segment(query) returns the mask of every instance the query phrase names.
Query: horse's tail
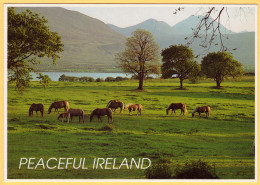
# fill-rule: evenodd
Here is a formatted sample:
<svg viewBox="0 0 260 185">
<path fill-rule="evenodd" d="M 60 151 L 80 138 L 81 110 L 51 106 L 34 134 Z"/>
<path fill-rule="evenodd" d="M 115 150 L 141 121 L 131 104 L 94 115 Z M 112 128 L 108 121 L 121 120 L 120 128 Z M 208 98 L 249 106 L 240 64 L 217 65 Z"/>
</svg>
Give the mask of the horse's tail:
<svg viewBox="0 0 260 185">
<path fill-rule="evenodd" d="M 186 104 L 183 104 L 184 112 L 185 115 L 188 111 L 187 110 Z"/>
<path fill-rule="evenodd" d="M 211 108 L 208 106 L 207 106 L 208 110 L 208 115 L 210 118 Z"/>
<path fill-rule="evenodd" d="M 65 105 L 65 109 L 67 113 L 69 109 L 69 102 L 68 101 L 64 101 Z"/>
<path fill-rule="evenodd" d="M 82 109 L 82 121 L 84 124 L 84 111 Z"/>
<path fill-rule="evenodd" d="M 110 117 L 112 123 L 113 121 L 113 115 L 111 109 L 108 109 L 108 118 L 109 116 L 108 120 Z"/>
<path fill-rule="evenodd" d="M 122 108 L 121 113 L 123 113 L 123 112 L 125 108 L 124 109 L 125 106 L 123 102 L 121 102 L 122 104 Z"/>
<path fill-rule="evenodd" d="M 42 104 L 42 118 L 44 115 L 44 106 Z"/>
</svg>

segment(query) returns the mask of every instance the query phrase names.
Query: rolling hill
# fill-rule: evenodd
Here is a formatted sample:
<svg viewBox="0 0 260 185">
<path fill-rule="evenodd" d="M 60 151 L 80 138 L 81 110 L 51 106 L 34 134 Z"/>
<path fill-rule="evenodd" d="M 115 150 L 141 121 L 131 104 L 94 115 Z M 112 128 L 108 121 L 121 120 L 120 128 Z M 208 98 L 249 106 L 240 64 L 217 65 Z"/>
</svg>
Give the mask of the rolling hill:
<svg viewBox="0 0 260 185">
<path fill-rule="evenodd" d="M 57 61 L 57 65 L 55 66 L 50 62 L 42 62 L 42 64 L 37 67 L 39 71 L 97 71 L 99 72 L 112 70 L 115 65 L 114 58 L 114 54 L 119 51 L 124 47 L 125 37 L 111 29 L 107 25 L 101 21 L 90 17 L 75 11 L 65 10 L 67 9 L 56 7 L 41 7 L 39 8 L 33 7 L 28 8 L 24 7 L 25 8 L 15 8 L 17 12 L 25 11 L 27 9 L 38 13 L 46 18 L 51 31 L 57 32 L 61 36 L 64 46 L 64 50 L 61 54 L 61 59 Z"/>
<path fill-rule="evenodd" d="M 24 7 L 15 8 L 17 12 L 25 11 L 27 9 L 38 13 L 43 16 L 48 20 L 48 24 L 51 30 L 56 32 L 62 37 L 62 41 L 64 45 L 64 52 L 61 53 L 61 58 L 54 67 L 51 62 L 44 62 L 36 67 L 40 71 L 48 71 L 93 72 L 115 72 L 121 70 L 116 68 L 116 64 L 114 60 L 115 53 L 123 50 L 126 37 L 129 37 L 133 31 L 139 28 L 149 30 L 154 36 L 156 41 L 162 49 L 174 44 L 185 44 L 185 37 L 189 36 L 192 32 L 191 28 L 195 26 L 198 23 L 199 17 L 191 16 L 183 21 L 171 27 L 171 26 L 164 22 L 153 19 L 149 19 L 136 25 L 124 28 L 121 28 L 111 24 L 106 24 L 101 21 L 78 12 L 56 7 L 32 7 L 28 8 Z M 221 25 L 221 31 L 229 38 L 223 42 L 230 48 L 235 59 L 239 61 L 248 69 L 254 70 L 255 60 L 255 32 L 250 32 L 234 33 L 227 29 Z M 210 50 L 205 53 L 204 48 L 198 47 L 200 43 L 200 40 L 196 41 L 190 46 L 195 55 L 200 55 L 199 61 L 207 52 L 218 51 L 220 46 L 213 46 Z M 236 48 L 235 51 L 231 49 Z"/>
</svg>

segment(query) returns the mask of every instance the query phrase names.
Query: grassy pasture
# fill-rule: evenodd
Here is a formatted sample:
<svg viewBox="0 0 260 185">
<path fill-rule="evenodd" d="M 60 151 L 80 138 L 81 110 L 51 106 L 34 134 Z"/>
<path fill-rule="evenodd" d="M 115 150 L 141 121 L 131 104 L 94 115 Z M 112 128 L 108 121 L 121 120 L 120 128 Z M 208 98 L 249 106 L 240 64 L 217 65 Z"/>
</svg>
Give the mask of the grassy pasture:
<svg viewBox="0 0 260 185">
<path fill-rule="evenodd" d="M 254 179 L 254 155 L 251 149 L 255 134 L 255 86 L 253 77 L 245 77 L 239 82 L 230 80 L 223 83 L 223 89 L 214 89 L 215 81 L 205 80 L 198 84 L 183 83 L 187 90 L 178 90 L 179 84 L 178 79 L 164 80 L 145 80 L 145 91 L 140 92 L 134 90 L 138 85 L 136 81 L 88 83 L 52 82 L 50 87 L 45 89 L 37 82 L 33 82 L 22 96 L 17 93 L 13 85 L 9 84 L 8 89 L 8 152 L 8 178 L 13 179 L 63 179 L 67 178 L 76 179 L 113 179 L 117 178 L 128 179 L 136 179 L 145 178 L 145 171 L 138 169 L 103 170 L 99 169 L 93 171 L 90 167 L 88 170 L 78 169 L 54 170 L 38 168 L 34 170 L 23 168 L 19 169 L 19 162 L 22 157 L 48 159 L 52 157 L 75 157 L 79 158 L 84 157 L 88 160 L 99 157 L 104 158 L 115 158 L 119 160 L 125 158 L 150 158 L 153 164 L 161 158 L 169 158 L 173 161 L 172 165 L 183 164 L 188 161 L 201 159 L 215 165 L 216 173 L 221 179 Z M 92 123 L 87 119 L 84 124 L 78 123 L 78 119 L 74 118 L 73 123 L 58 122 L 56 113 L 46 114 L 51 103 L 57 100 L 68 100 L 71 108 L 82 108 L 88 116 L 94 108 L 104 108 L 110 99 L 116 99 L 128 103 L 142 103 L 144 110 L 141 116 L 129 116 L 127 111 L 120 115 L 119 110 L 114 114 L 114 131 L 103 131 L 102 127 L 107 123 L 107 118 L 103 117 L 103 122 L 98 122 L 96 117 Z M 178 103 L 182 102 L 187 104 L 188 114 L 181 117 L 179 109 L 176 115 L 166 115 L 165 109 L 172 102 Z M 28 109 L 32 103 L 43 103 L 45 107 L 45 117 L 28 117 Z M 205 113 L 201 119 L 196 113 L 195 119 L 191 117 L 191 113 L 194 108 L 201 105 L 209 105 L 212 110 L 211 118 L 205 118 Z M 89 166 L 93 165 L 89 162 Z"/>
</svg>

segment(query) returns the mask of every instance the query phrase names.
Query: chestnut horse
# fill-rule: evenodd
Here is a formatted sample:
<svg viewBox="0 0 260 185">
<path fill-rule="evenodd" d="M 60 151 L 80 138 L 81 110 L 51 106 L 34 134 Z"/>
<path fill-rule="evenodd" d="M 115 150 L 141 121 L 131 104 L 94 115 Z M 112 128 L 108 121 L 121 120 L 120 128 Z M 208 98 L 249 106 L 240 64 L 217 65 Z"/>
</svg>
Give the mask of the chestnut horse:
<svg viewBox="0 0 260 185">
<path fill-rule="evenodd" d="M 102 109 L 98 108 L 94 110 L 93 110 L 90 116 L 90 122 L 92 121 L 94 116 L 97 116 L 99 121 L 103 122 L 102 121 L 101 116 L 103 116 L 107 115 L 108 117 L 108 122 L 109 124 L 109 120 L 110 118 L 112 123 L 113 121 L 113 119 L 111 110 L 108 108 L 106 108 Z"/>
<path fill-rule="evenodd" d="M 106 108 L 110 108 L 111 110 L 115 112 L 117 108 L 120 108 L 120 113 L 123 113 L 124 107 L 124 103 L 116 100 L 110 100 L 106 107 Z"/>
<path fill-rule="evenodd" d="M 201 113 L 205 113 L 206 115 L 206 117 L 210 117 L 210 112 L 211 110 L 209 106 L 199 106 L 201 107 L 196 107 L 196 108 L 192 113 L 192 117 L 194 117 L 195 113 L 198 112 L 199 113 L 199 117 L 201 117 Z"/>
<path fill-rule="evenodd" d="M 42 118 L 44 113 L 44 108 L 43 104 L 40 103 L 38 104 L 33 103 L 30 107 L 29 110 L 29 116 L 33 116 L 33 111 L 35 111 L 38 117 L 38 111 L 42 112 L 41 113 Z"/>
<path fill-rule="evenodd" d="M 65 117 L 68 123 L 70 122 L 70 113 L 61 113 L 58 117 L 59 122 L 61 118 L 63 123 L 64 118 L 65 120 Z"/>
<path fill-rule="evenodd" d="M 58 109 L 63 108 L 64 108 L 65 112 L 68 112 L 69 108 L 69 102 L 67 101 L 57 101 L 59 102 L 55 102 L 51 104 L 48 110 L 48 114 L 50 114 L 53 107 L 55 110 L 54 114 L 57 110 L 58 112 L 59 113 Z"/>
<path fill-rule="evenodd" d="M 84 122 L 84 111 L 81 109 L 74 109 L 70 108 L 68 111 L 69 115 L 70 113 L 71 123 L 72 121 L 74 116 L 78 116 L 79 118 L 79 124 L 81 119 L 83 124 Z"/>
<path fill-rule="evenodd" d="M 168 115 L 170 108 L 172 111 L 172 115 L 174 111 L 175 115 L 176 115 L 175 109 L 176 110 L 177 109 L 181 109 L 181 114 L 179 115 L 183 114 L 183 116 L 186 112 L 187 114 L 187 109 L 185 104 L 181 103 L 171 103 L 166 110 L 166 114 Z"/>
<path fill-rule="evenodd" d="M 131 114 L 133 110 L 134 112 L 136 109 L 137 113 L 137 117 L 139 112 L 140 116 L 141 114 L 142 109 L 143 111 L 143 106 L 140 104 L 130 104 L 129 106 L 128 104 L 129 115 L 133 115 Z"/>
</svg>

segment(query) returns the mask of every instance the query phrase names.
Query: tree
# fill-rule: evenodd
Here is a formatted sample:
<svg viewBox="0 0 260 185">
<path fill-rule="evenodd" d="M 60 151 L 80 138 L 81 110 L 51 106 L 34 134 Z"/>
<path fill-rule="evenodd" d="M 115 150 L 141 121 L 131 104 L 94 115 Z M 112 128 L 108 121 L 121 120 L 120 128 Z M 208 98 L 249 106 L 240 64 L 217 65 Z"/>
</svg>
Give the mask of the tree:
<svg viewBox="0 0 260 185">
<path fill-rule="evenodd" d="M 165 78 L 171 78 L 175 73 L 180 80 L 180 87 L 182 90 L 183 86 L 183 81 L 196 72 L 200 69 L 199 64 L 196 63 L 198 62 L 193 61 L 194 57 L 193 52 L 188 46 L 180 45 L 171 45 L 170 47 L 163 50 L 161 54 L 163 58 L 162 59 L 163 64 L 161 68 L 162 72 L 162 77 Z"/>
<path fill-rule="evenodd" d="M 127 39 L 125 46 L 126 46 L 124 51 L 116 54 L 115 58 L 120 68 L 122 68 L 124 72 L 133 74 L 134 75 L 138 77 L 139 81 L 139 85 L 137 89 L 139 90 L 143 90 L 143 87 L 144 77 L 148 75 L 149 74 L 159 74 L 160 70 L 159 65 L 160 67 L 159 58 L 159 47 L 157 43 L 155 43 L 154 39 L 151 33 L 145 30 L 139 29 L 132 33 L 132 37 L 128 38 Z"/>
<path fill-rule="evenodd" d="M 30 10 L 20 13 L 16 13 L 14 8 L 8 8 L 8 69 L 8 73 L 9 82 L 15 82 L 17 89 L 21 92 L 28 86 L 31 79 L 31 72 L 37 72 L 33 66 L 40 63 L 40 58 L 46 57 L 52 59 L 54 65 L 56 62 L 56 60 L 61 57 L 57 54 L 63 51 L 63 45 L 61 42 L 61 37 L 55 32 L 51 32 L 48 26 L 46 25 L 48 21 L 44 17 L 40 18 L 39 14 L 31 12 Z"/>
<path fill-rule="evenodd" d="M 40 79 L 40 83 L 42 84 L 44 88 L 47 88 L 50 84 L 51 80 L 52 81 L 50 77 L 47 75 L 43 75 L 41 73 L 39 77 L 36 77 Z"/>
<path fill-rule="evenodd" d="M 222 52 L 218 51 L 220 52 L 214 52 L 210 53 L 202 59 L 201 65 L 202 69 L 202 71 L 206 76 L 208 78 L 213 78 L 216 82 L 217 88 L 220 88 L 221 81 L 222 83 L 224 79 L 225 78 L 230 76 L 234 78 L 239 78 L 243 75 L 243 71 L 242 64 L 237 61 L 233 59 L 233 57 L 230 53 L 226 52 Z"/>
</svg>

